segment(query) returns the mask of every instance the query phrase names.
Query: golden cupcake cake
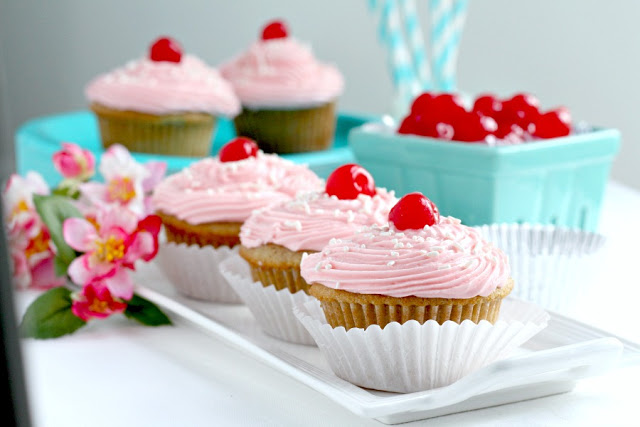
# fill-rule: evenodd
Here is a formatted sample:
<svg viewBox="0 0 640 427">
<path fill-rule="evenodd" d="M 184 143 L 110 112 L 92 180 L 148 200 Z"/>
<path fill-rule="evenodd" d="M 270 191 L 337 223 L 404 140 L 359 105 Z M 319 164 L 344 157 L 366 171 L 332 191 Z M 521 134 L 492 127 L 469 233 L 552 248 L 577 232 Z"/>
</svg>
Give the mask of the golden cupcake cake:
<svg viewBox="0 0 640 427">
<path fill-rule="evenodd" d="M 373 177 L 363 168 L 356 164 L 346 164 L 336 169 L 328 178 L 324 189 L 305 193 L 294 199 L 274 204 L 251 215 L 241 228 L 240 237 L 241 243 L 240 254 L 250 265 L 253 278 L 266 286 L 274 286 L 278 289 L 288 289 L 293 293 L 301 290 L 308 293 L 308 285 L 300 275 L 300 263 L 305 255 L 320 251 L 333 240 L 351 237 L 357 230 L 365 226 L 386 224 L 389 211 L 397 200 L 393 193 L 383 188 L 376 188 Z"/>
<path fill-rule="evenodd" d="M 98 76 L 89 82 L 85 89 L 85 96 L 90 103 L 90 107 L 97 117 L 102 144 L 106 148 L 115 143 L 121 144 L 131 151 L 157 154 L 204 157 L 210 154 L 217 116 L 234 117 L 240 112 L 240 104 L 230 84 L 220 76 L 218 71 L 193 55 L 183 53 L 182 48 L 175 39 L 162 37 L 153 42 L 146 56 L 132 61 L 121 67 Z"/>
<path fill-rule="evenodd" d="M 260 36 L 248 49 L 220 67 L 221 73 L 232 85 L 242 104 L 242 112 L 233 120 L 238 134 L 256 140 L 262 150 L 281 154 L 322 150 L 330 148 L 333 140 L 336 122 L 336 104 L 343 91 L 344 83 L 343 76 L 335 66 L 320 62 L 315 57 L 310 46 L 291 36 L 286 24 L 281 21 L 272 21 L 264 27 Z"/>
<path fill-rule="evenodd" d="M 334 240 L 320 252 L 305 257 L 301 263 L 301 275 L 311 285 L 310 294 L 319 300 L 328 322 L 332 327 L 361 328 L 377 325 L 382 328 L 392 322 L 404 323 L 413 320 L 423 323 L 433 319 L 440 324 L 450 320 L 459 323 L 467 319 L 477 323 L 483 320 L 493 323 L 498 319 L 501 303 L 513 288 L 507 257 L 501 250 L 483 239 L 475 229 L 465 226 L 457 218 L 441 217 L 436 206 L 421 193 L 410 193 L 402 198 L 389 212 L 389 225 L 380 227 L 376 225 L 363 229 L 349 239 Z"/>
<path fill-rule="evenodd" d="M 274 154 L 266 154 L 259 150 L 254 142 L 246 138 L 236 138 L 222 147 L 218 156 L 197 161 L 180 172 L 168 177 L 156 187 L 152 201 L 155 211 L 162 219 L 167 241 L 161 249 L 161 266 L 183 293 L 197 298 L 212 299 L 206 295 L 223 281 L 217 270 L 217 263 L 238 250 L 240 228 L 253 211 L 277 203 L 293 199 L 298 193 L 322 187 L 323 181 L 312 171 L 304 165 L 297 165 Z"/>
</svg>

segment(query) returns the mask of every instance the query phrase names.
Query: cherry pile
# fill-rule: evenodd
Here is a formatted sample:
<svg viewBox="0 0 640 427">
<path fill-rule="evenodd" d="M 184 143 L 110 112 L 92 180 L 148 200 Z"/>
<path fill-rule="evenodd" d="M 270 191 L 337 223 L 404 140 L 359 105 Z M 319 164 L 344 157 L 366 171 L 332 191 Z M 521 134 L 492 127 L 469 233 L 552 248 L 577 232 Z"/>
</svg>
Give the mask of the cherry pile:
<svg viewBox="0 0 640 427">
<path fill-rule="evenodd" d="M 538 99 L 530 94 L 520 93 L 506 99 L 502 99 L 490 94 L 480 96 L 475 99 L 471 111 L 466 108 L 460 96 L 448 93 L 438 94 L 427 92 L 417 97 L 412 105 L 410 114 L 404 118 L 398 130 L 399 134 L 411 134 L 449 140 L 467 142 L 486 142 L 497 139 L 515 143 L 535 139 L 545 139 L 569 135 L 571 131 L 571 116 L 568 109 L 561 107 L 544 112 L 540 110 Z"/>
</svg>

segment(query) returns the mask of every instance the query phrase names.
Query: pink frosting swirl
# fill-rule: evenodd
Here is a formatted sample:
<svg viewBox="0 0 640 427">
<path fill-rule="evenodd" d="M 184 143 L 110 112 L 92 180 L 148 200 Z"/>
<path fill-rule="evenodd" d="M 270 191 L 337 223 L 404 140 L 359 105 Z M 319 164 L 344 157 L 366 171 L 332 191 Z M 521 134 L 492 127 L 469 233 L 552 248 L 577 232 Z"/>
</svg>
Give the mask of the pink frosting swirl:
<svg viewBox="0 0 640 427">
<path fill-rule="evenodd" d="M 155 188 L 152 200 L 154 209 L 173 215 L 192 224 L 198 224 L 210 222 L 243 222 L 249 217 L 253 210 L 263 208 L 269 205 L 294 198 L 299 193 L 322 188 L 323 182 L 315 173 L 303 165 L 295 164 L 274 154 L 265 154 L 260 151 L 257 156 L 234 162 L 220 162 L 218 158 L 207 158 L 194 163 L 182 171 L 167 178 Z"/>
<path fill-rule="evenodd" d="M 483 239 L 477 231 L 461 224 L 457 218 L 443 217 L 439 223 L 421 230 L 393 231 L 387 226 L 381 228 L 374 226 L 362 230 L 349 240 L 334 240 L 321 252 L 305 256 L 301 263 L 301 275 L 309 283 L 318 283 L 331 288 L 364 294 L 377 294 L 395 297 L 451 298 L 460 299 L 489 295 L 497 288 L 506 284 L 510 274 L 507 256 L 499 249 Z"/>
<path fill-rule="evenodd" d="M 356 200 L 341 200 L 334 196 L 329 196 L 323 191 L 305 193 L 293 200 L 282 202 L 253 213 L 241 228 L 240 238 L 242 245 L 250 248 L 269 243 L 281 245 L 293 251 L 304 250 L 321 251 L 332 238 L 348 238 L 364 226 L 386 224 L 389 211 L 397 201 L 393 193 L 379 187 L 375 196 L 360 194 Z"/>
<path fill-rule="evenodd" d="M 220 67 L 222 75 L 231 82 L 243 106 L 250 108 L 293 108 L 319 105 L 337 99 L 342 92 L 344 84 L 342 75 L 335 67 L 318 62 L 314 57 L 310 47 L 302 44 L 292 37 L 262 41 L 257 41 L 244 53 Z"/>
<path fill-rule="evenodd" d="M 126 65 L 111 72 L 97 76 L 85 87 L 85 94 L 88 100 L 116 110 L 128 110 L 159 115 L 186 112 L 202 112 L 233 117 L 240 112 L 240 104 L 230 84 L 222 78 L 217 70 L 208 66 L 195 56 L 185 55 L 179 63 L 163 61 L 157 62 L 145 58 L 130 62 Z"/>
</svg>

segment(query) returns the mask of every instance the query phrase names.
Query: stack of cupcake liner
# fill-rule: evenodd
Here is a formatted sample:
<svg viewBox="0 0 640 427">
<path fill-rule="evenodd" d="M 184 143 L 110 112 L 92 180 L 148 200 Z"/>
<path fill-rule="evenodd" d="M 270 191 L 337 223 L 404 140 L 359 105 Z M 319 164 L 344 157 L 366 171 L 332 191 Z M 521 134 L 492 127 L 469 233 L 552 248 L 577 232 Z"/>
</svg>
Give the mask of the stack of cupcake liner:
<svg viewBox="0 0 640 427">
<path fill-rule="evenodd" d="M 219 264 L 228 258 L 238 253 L 239 247 L 231 248 L 224 246 L 217 248 L 209 246 L 188 245 L 184 243 L 177 244 L 172 242 L 167 242 L 160 245 L 157 257 L 159 267 L 171 282 L 178 292 L 188 297 L 212 302 L 236 304 L 243 301 L 230 286 L 220 272 Z"/>
<path fill-rule="evenodd" d="M 411 320 L 403 324 L 391 323 L 382 329 L 376 325 L 364 329 L 354 328 L 346 331 L 344 327 L 332 328 L 327 322 L 319 302 L 315 300 L 296 303 L 293 311 L 314 339 L 335 374 L 342 379 L 363 387 L 377 390 L 406 393 L 444 387 L 473 372 L 497 360 L 504 358 L 547 326 L 549 315 L 541 308 L 531 303 L 510 298 L 504 301 L 499 320 L 495 324 L 485 321 L 474 323 L 468 320 L 459 324 L 449 320 L 441 325 L 431 319 L 423 324 Z"/>
<path fill-rule="evenodd" d="M 293 313 L 293 305 L 306 302 L 312 299 L 303 291 L 292 293 L 287 289 L 277 290 L 275 286 L 264 286 L 259 282 L 254 281 L 251 276 L 250 268 L 246 261 L 238 255 L 233 255 L 220 264 L 220 272 L 250 310 L 265 333 L 281 340 L 298 344 L 315 345 L 315 341 Z"/>
<path fill-rule="evenodd" d="M 577 307 L 598 281 L 598 276 L 601 272 L 602 260 L 606 241 L 605 237 L 597 233 L 548 225 L 518 224 L 493 224 L 475 227 L 483 237 L 504 251 L 508 256 L 512 274 L 515 284 L 512 294 L 523 299 L 537 303 L 547 309 L 568 314 Z"/>
</svg>

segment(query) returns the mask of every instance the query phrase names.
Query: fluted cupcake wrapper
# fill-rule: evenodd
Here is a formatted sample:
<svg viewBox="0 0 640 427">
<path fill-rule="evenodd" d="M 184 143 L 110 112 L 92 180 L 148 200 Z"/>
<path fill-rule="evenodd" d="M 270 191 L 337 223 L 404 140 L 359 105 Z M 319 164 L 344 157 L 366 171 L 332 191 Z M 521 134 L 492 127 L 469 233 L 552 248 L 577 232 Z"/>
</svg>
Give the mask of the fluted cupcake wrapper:
<svg viewBox="0 0 640 427">
<path fill-rule="evenodd" d="M 179 292 L 188 297 L 212 302 L 225 303 L 241 303 L 242 301 L 220 273 L 219 264 L 232 255 L 237 255 L 239 248 L 220 247 L 216 249 L 210 246 L 189 245 L 182 243 L 178 244 L 171 242 L 161 244 L 156 260 L 160 268 Z"/>
<path fill-rule="evenodd" d="M 494 325 L 485 320 L 477 323 L 468 320 L 459 324 L 449 320 L 441 325 L 432 320 L 421 324 L 416 321 L 410 321 L 403 324 L 392 322 L 382 329 L 376 325 L 366 328 L 353 328 L 347 331 L 344 327 L 333 328 L 328 324 L 319 302 L 315 300 L 297 303 L 292 310 L 312 336 L 335 374 L 349 382 L 366 388 L 395 392 L 413 392 L 447 386 L 466 375 L 508 355 L 547 326 L 549 315 L 535 304 L 513 299 L 505 299 L 499 319 Z"/>
<path fill-rule="evenodd" d="M 92 105 L 92 109 L 97 116 L 102 144 L 104 148 L 117 143 L 126 147 L 129 151 L 136 152 L 170 155 L 201 157 L 210 154 L 212 143 L 212 137 L 216 124 L 216 118 L 208 114 L 200 113 L 190 113 L 159 116 L 135 112 L 113 110 L 102 106 Z"/>
<path fill-rule="evenodd" d="M 545 225 L 517 224 L 494 224 L 476 227 L 485 238 L 500 248 L 508 255 L 511 272 L 516 284 L 512 295 L 538 304 L 547 309 L 568 314 L 580 303 L 581 298 L 589 292 L 593 285 L 599 281 L 598 276 L 603 261 L 597 259 L 604 253 L 606 238 L 601 234 L 579 230 Z"/>
<path fill-rule="evenodd" d="M 296 293 L 299 291 L 303 291 L 308 294 L 308 285 L 301 275 L 299 267 L 289 268 L 285 268 L 265 267 L 256 265 L 249 263 L 250 269 L 250 274 L 253 279 L 264 284 L 270 284 L 276 287 L 277 290 L 287 289 L 292 293 Z"/>
<path fill-rule="evenodd" d="M 264 286 L 259 282 L 252 280 L 248 263 L 237 254 L 220 263 L 220 272 L 250 310 L 265 333 L 281 340 L 298 344 L 315 345 L 315 341 L 293 313 L 293 306 L 298 303 L 302 303 L 312 299 L 303 291 L 292 293 L 286 288 L 278 290 L 273 286 Z"/>
</svg>

